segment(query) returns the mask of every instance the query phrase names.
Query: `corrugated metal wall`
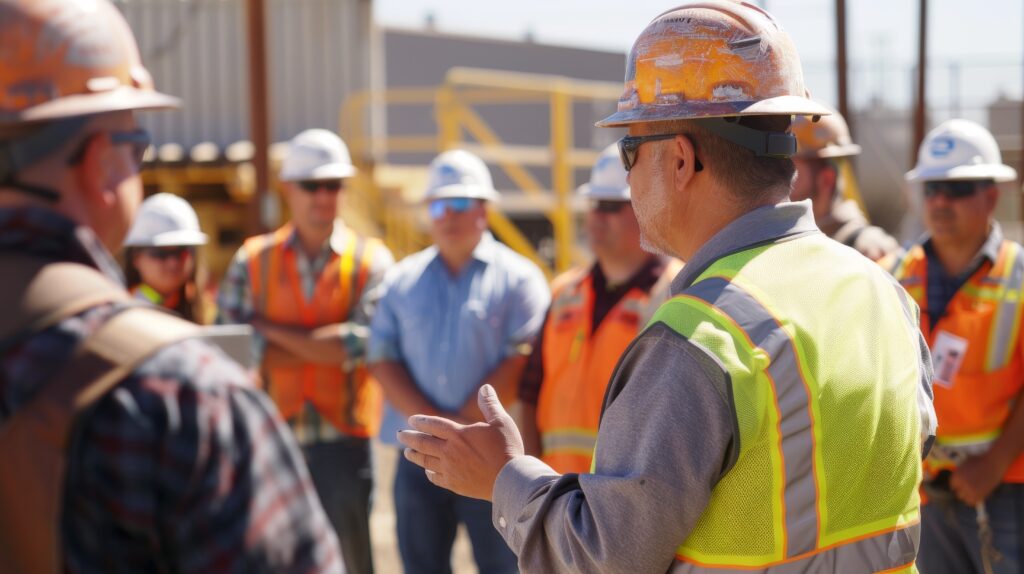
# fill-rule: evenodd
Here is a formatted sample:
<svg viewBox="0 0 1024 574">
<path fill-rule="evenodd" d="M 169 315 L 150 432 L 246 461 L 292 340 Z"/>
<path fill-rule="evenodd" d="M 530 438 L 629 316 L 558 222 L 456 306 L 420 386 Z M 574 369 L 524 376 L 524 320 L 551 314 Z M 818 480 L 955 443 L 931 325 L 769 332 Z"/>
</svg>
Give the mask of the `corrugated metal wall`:
<svg viewBox="0 0 1024 574">
<path fill-rule="evenodd" d="M 245 0 L 118 0 L 139 42 L 142 56 L 159 89 L 185 99 L 184 111 L 144 115 L 143 121 L 152 132 L 156 143 L 176 142 L 188 147 L 207 140 L 223 146 L 249 137 L 249 108 L 245 14 Z M 371 75 L 371 49 L 375 32 L 372 23 L 371 0 L 267 0 L 268 74 L 270 81 L 271 137 L 276 141 L 284 141 L 303 129 L 317 127 L 338 130 L 338 111 L 347 94 L 369 88 Z"/>
</svg>

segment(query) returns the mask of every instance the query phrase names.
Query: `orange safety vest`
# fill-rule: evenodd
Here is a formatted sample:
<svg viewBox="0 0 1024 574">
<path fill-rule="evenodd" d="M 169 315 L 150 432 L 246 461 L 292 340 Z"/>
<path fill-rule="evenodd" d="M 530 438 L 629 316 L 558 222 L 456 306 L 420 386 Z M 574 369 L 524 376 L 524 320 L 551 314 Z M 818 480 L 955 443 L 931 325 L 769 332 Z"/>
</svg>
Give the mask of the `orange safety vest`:
<svg viewBox="0 0 1024 574">
<path fill-rule="evenodd" d="M 932 350 L 935 362 L 934 405 L 938 422 L 936 443 L 938 453 L 981 454 L 999 436 L 1024 383 L 1024 359 L 1019 341 L 1024 281 L 1024 249 L 1017 243 L 1003 240 L 995 263 L 986 261 L 957 292 L 948 304 L 944 314 L 933 326 L 927 311 L 928 261 L 923 248 L 915 245 L 894 268 L 895 276 L 921 308 L 921 328 Z M 1024 454 L 1015 460 L 1004 477 L 1004 482 L 1024 483 Z M 955 468 L 955 459 L 930 457 L 925 468 L 933 473 L 944 468 Z M 965 340 L 967 349 L 960 354 L 961 342 L 935 345 L 940 337 L 949 341 Z M 950 349 L 963 357 L 950 356 Z"/>
<path fill-rule="evenodd" d="M 318 278 L 312 299 L 307 301 L 303 294 L 295 250 L 285 244 L 295 228 L 287 223 L 275 232 L 250 238 L 243 244 L 248 256 L 252 298 L 257 314 L 275 323 L 310 328 L 347 321 L 351 308 L 358 302 L 369 276 L 375 250 L 383 247 L 379 240 L 359 236 L 350 230 L 345 229 L 344 248 L 341 254 L 333 253 Z M 298 415 L 307 401 L 338 430 L 346 435 L 365 438 L 375 435 L 380 425 L 382 397 L 379 385 L 369 377 L 365 365 L 360 364 L 348 373 L 341 365 L 334 366 L 307 364 L 297 367 L 263 368 L 269 394 L 286 420 Z"/>
<path fill-rule="evenodd" d="M 589 473 L 606 387 L 621 355 L 643 326 L 651 294 L 637 288 L 632 289 L 609 311 L 594 332 L 591 323 L 595 297 L 589 268 L 571 270 L 554 280 L 551 306 L 543 335 L 542 345 L 544 376 L 537 407 L 537 425 L 542 444 L 542 460 L 560 473 Z M 676 261 L 667 265 L 661 277 L 670 280 L 681 267 Z M 659 280 L 651 293 L 667 287 L 667 281 Z"/>
</svg>

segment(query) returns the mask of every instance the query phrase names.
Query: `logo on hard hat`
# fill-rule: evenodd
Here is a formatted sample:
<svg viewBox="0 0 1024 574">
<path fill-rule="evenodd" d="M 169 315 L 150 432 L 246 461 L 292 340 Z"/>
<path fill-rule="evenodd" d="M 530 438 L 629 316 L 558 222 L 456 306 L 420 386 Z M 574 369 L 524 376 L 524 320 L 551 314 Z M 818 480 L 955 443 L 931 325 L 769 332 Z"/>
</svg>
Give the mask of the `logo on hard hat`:
<svg viewBox="0 0 1024 574">
<path fill-rule="evenodd" d="M 931 142 L 930 152 L 932 156 L 941 158 L 950 154 L 955 146 L 955 139 L 948 137 L 938 137 Z"/>
<path fill-rule="evenodd" d="M 438 167 L 437 174 L 439 186 L 456 185 L 462 183 L 460 172 L 453 166 L 447 164 L 443 164 Z"/>
</svg>

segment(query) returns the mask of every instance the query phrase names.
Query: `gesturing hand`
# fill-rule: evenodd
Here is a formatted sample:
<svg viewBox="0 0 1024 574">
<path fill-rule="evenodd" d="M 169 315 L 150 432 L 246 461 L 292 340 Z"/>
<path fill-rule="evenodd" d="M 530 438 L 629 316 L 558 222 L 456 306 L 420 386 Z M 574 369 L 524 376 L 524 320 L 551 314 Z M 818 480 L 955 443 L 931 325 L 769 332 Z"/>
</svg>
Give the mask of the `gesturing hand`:
<svg viewBox="0 0 1024 574">
<path fill-rule="evenodd" d="M 398 433 L 398 439 L 407 447 L 403 453 L 408 460 L 424 468 L 428 479 L 434 484 L 465 496 L 491 501 L 493 486 L 499 472 L 509 460 L 525 453 L 520 434 L 511 417 L 502 406 L 494 389 L 486 383 L 479 391 L 478 404 L 487 422 L 463 425 L 441 417 L 415 415 L 409 418 L 409 424 L 415 430 L 403 430 Z"/>
</svg>

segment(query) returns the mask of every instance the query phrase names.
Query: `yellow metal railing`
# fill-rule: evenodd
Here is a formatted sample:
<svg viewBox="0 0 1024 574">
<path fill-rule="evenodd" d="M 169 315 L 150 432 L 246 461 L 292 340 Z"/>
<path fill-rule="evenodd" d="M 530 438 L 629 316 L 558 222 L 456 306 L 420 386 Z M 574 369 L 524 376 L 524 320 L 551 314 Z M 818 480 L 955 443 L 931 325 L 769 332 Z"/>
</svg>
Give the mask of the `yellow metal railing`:
<svg viewBox="0 0 1024 574">
<path fill-rule="evenodd" d="M 395 203 L 403 201 L 401 193 L 383 191 L 373 177 L 377 161 L 390 153 L 439 153 L 446 149 L 461 148 L 474 153 L 502 170 L 525 196 L 536 199 L 537 209 L 551 221 L 555 250 L 552 265 L 542 258 L 518 227 L 501 210 L 491 210 L 489 218 L 492 229 L 500 239 L 538 264 L 549 276 L 565 270 L 580 259 L 575 250 L 575 221 L 573 209 L 574 173 L 577 168 L 589 168 L 597 157 L 598 151 L 573 147 L 573 106 L 580 101 L 616 101 L 622 88 L 619 84 L 578 80 L 556 76 L 461 68 L 452 68 L 441 86 L 428 88 L 403 88 L 357 93 L 344 102 L 340 114 L 341 132 L 364 176 L 356 182 L 369 212 L 382 227 L 385 238 L 397 255 L 404 255 L 428 243 L 420 220 L 412 209 L 398 207 Z M 545 146 L 509 146 L 477 111 L 477 105 L 531 104 L 548 106 L 551 142 Z M 381 134 L 366 133 L 367 113 L 382 113 L 394 106 L 432 106 L 437 125 L 437 134 L 430 136 L 397 133 Z M 550 167 L 551 179 L 546 184 L 538 180 L 528 167 Z"/>
</svg>

